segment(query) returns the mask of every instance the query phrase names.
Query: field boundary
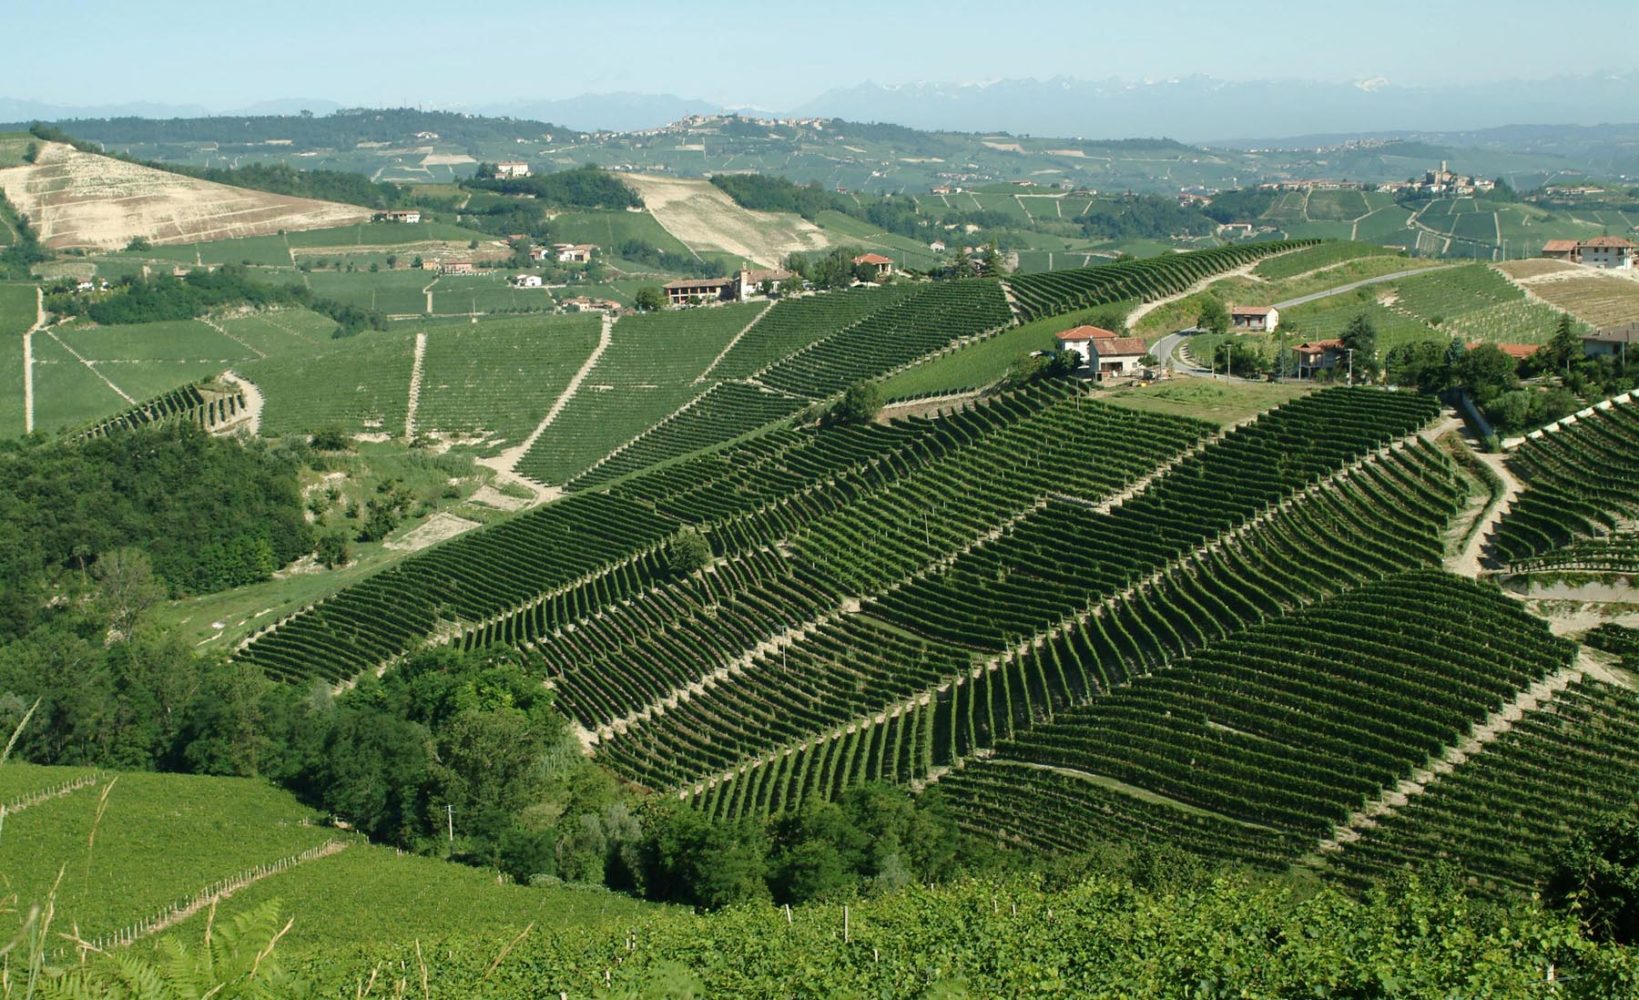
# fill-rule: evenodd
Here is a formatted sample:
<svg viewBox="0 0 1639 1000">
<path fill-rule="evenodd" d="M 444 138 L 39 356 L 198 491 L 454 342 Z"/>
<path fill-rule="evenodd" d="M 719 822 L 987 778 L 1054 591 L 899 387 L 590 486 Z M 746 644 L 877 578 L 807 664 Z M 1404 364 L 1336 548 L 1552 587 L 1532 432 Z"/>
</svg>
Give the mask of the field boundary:
<svg viewBox="0 0 1639 1000">
<path fill-rule="evenodd" d="M 71 951 L 81 953 L 100 953 L 126 946 L 169 929 L 208 906 L 212 906 L 255 883 L 303 864 L 339 853 L 351 846 L 348 841 L 331 840 L 305 851 L 248 869 L 226 879 L 213 883 L 185 900 L 177 902 L 153 915 L 116 930 L 89 940 L 71 937 Z"/>
<path fill-rule="evenodd" d="M 98 370 L 94 363 L 90 361 L 58 337 L 54 331 L 46 330 L 48 336 L 78 361 L 89 371 L 102 381 L 127 403 L 133 406 L 138 405 L 139 401 L 128 394 Z"/>
<path fill-rule="evenodd" d="M 409 383 L 407 405 L 404 429 L 404 438 L 407 442 L 415 439 L 415 420 L 419 404 L 419 397 L 424 375 L 424 363 L 427 345 L 427 335 L 425 331 L 418 331 L 415 336 L 412 368 Z"/>
</svg>

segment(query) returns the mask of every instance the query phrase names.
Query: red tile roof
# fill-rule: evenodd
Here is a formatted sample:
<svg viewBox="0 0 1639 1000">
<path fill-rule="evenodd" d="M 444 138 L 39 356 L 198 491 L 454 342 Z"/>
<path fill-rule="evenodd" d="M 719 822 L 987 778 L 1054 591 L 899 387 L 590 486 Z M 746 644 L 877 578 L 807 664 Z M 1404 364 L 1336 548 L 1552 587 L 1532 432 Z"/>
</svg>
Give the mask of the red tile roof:
<svg viewBox="0 0 1639 1000">
<path fill-rule="evenodd" d="M 891 258 L 873 253 L 867 253 L 853 258 L 853 264 L 886 265 L 892 265 L 894 262 Z"/>
<path fill-rule="evenodd" d="M 1142 355 L 1148 351 L 1148 346 L 1142 338 L 1132 337 L 1119 337 L 1111 339 L 1100 339 L 1093 342 L 1093 350 L 1100 358 Z"/>
<path fill-rule="evenodd" d="M 1637 245 L 1625 238 L 1614 236 L 1600 236 L 1582 242 L 1581 246 L 1597 248 L 1633 248 Z"/>
<path fill-rule="evenodd" d="M 1546 253 L 1551 252 L 1561 252 L 1566 253 L 1576 251 L 1579 241 L 1566 239 L 1548 240 L 1542 247 L 1542 252 Z"/>
<path fill-rule="evenodd" d="M 1230 309 L 1231 315 L 1252 316 L 1267 316 L 1270 312 L 1274 311 L 1274 307 L 1236 306 Z"/>
<path fill-rule="evenodd" d="M 1303 343 L 1294 348 L 1295 353 L 1302 354 L 1308 356 L 1323 354 L 1328 351 L 1340 351 L 1344 349 L 1344 345 L 1340 339 L 1327 339 Z"/>
<path fill-rule="evenodd" d="M 1539 344 L 1497 343 L 1493 345 L 1505 354 L 1518 360 L 1522 360 L 1530 357 L 1539 351 L 1543 345 Z M 1488 343 L 1483 341 L 1472 341 L 1467 344 L 1469 351 Z"/>
<path fill-rule="evenodd" d="M 1090 325 L 1081 325 L 1056 334 L 1057 339 L 1061 341 L 1074 341 L 1109 340 L 1115 339 L 1119 336 L 1114 332 L 1106 329 Z"/>
</svg>

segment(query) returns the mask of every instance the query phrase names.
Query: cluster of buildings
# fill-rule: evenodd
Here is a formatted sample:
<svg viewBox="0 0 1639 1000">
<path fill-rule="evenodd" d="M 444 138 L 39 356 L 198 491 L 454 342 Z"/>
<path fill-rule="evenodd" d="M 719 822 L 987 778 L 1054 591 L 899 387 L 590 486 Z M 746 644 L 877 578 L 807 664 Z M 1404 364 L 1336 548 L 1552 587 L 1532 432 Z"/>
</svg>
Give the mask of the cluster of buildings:
<svg viewBox="0 0 1639 1000">
<path fill-rule="evenodd" d="M 1469 175 L 1461 175 L 1450 170 L 1447 161 L 1441 161 L 1439 169 L 1426 171 L 1422 178 L 1413 178 L 1403 182 L 1390 182 L 1379 186 L 1379 190 L 1391 192 L 1407 191 L 1430 195 L 1469 196 L 1491 192 L 1495 187 L 1494 181 Z"/>
<path fill-rule="evenodd" d="M 696 278 L 680 279 L 662 286 L 669 304 L 677 306 L 744 301 L 760 294 L 765 284 L 776 285 L 793 277 L 792 273 L 783 269 L 742 269 L 732 276 L 723 278 Z"/>
<path fill-rule="evenodd" d="M 791 271 L 777 268 L 767 269 L 742 269 L 732 276 L 721 278 L 687 278 L 669 282 L 662 287 L 669 304 L 677 306 L 711 304 L 746 301 L 761 294 L 764 286 L 776 286 L 794 277 Z M 875 253 L 864 253 L 853 258 L 852 262 L 856 269 L 863 268 L 870 270 L 876 279 L 893 273 L 895 263 L 891 258 Z"/>
<path fill-rule="evenodd" d="M 1546 242 L 1541 251 L 1541 256 L 1604 269 L 1632 269 L 1635 265 L 1636 251 L 1639 245 L 1622 237 L 1606 235 L 1585 240 L 1551 240 Z"/>
</svg>

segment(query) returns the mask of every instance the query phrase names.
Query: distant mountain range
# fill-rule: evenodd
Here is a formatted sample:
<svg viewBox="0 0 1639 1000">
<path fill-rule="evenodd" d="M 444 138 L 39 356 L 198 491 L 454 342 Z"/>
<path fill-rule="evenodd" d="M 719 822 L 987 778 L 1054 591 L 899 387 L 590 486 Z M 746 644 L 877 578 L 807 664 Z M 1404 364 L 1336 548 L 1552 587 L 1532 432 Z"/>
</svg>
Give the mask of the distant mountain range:
<svg viewBox="0 0 1639 1000">
<path fill-rule="evenodd" d="M 1168 137 L 1198 144 L 1244 148 L 1314 146 L 1368 136 L 1438 135 L 1468 146 L 1487 131 L 1510 125 L 1520 137 L 1521 122 L 1587 126 L 1635 119 L 1632 95 L 1639 86 L 1639 71 L 1446 86 L 1404 86 L 1379 78 L 1348 83 L 1290 80 L 1226 81 L 1204 76 L 1145 82 L 1061 78 L 1004 80 L 983 84 L 919 83 L 894 86 L 870 82 L 826 92 L 783 114 L 898 124 L 916 129 L 1104 139 L 1140 136 Z M 445 109 L 560 123 L 576 130 L 634 131 L 662 126 L 689 115 L 732 111 L 713 102 L 670 95 L 625 92 L 509 101 Z M 325 114 L 343 106 L 331 100 L 284 98 L 222 111 L 193 105 L 134 102 L 72 108 L 38 101 L 0 98 L 0 121 L 59 120 L 132 116 L 151 118 L 196 117 L 212 114 Z"/>
<path fill-rule="evenodd" d="M 800 113 L 841 117 L 851 120 L 891 122 L 918 128 L 1095 138 L 1161 136 L 1210 145 L 1227 145 L 1232 136 L 1262 137 L 1233 144 L 1253 145 L 1283 136 L 1401 130 L 1482 129 L 1522 122 L 1587 125 L 1635 119 L 1633 96 L 1639 73 L 1445 86 L 1402 86 L 1380 79 L 1348 83 L 1288 80 L 1231 82 L 1198 76 L 1155 82 L 1091 81 L 1064 78 L 1007 80 L 982 85 L 924 84 L 894 86 L 869 83 L 827 92 L 794 110 Z"/>
</svg>

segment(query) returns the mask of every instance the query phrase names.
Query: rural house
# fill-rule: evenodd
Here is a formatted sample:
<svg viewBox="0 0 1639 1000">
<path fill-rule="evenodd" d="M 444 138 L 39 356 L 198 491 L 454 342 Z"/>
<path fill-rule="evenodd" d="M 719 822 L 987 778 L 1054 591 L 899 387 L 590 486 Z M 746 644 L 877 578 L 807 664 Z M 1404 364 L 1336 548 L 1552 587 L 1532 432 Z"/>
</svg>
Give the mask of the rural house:
<svg viewBox="0 0 1639 1000">
<path fill-rule="evenodd" d="M 875 253 L 866 253 L 853 258 L 852 262 L 856 267 L 862 265 L 874 268 L 878 277 L 889 274 L 893 269 L 894 262 L 891 258 Z"/>
<path fill-rule="evenodd" d="M 514 288 L 539 288 L 543 285 L 540 275 L 530 274 L 518 274 L 511 279 L 511 283 Z"/>
<path fill-rule="evenodd" d="M 1134 374 L 1142 367 L 1142 359 L 1149 352 L 1145 340 L 1137 337 L 1100 337 L 1089 341 L 1090 357 L 1089 364 L 1100 379 L 1110 376 L 1120 376 Z"/>
<path fill-rule="evenodd" d="M 1578 259 L 1583 265 L 1608 269 L 1631 269 L 1634 263 L 1636 244 L 1622 237 L 1602 236 L 1583 241 L 1578 248 Z"/>
<path fill-rule="evenodd" d="M 1571 261 L 1575 260 L 1578 247 L 1577 240 L 1557 239 L 1547 241 L 1543 246 L 1540 255 L 1544 258 Z"/>
<path fill-rule="evenodd" d="M 672 281 L 662 287 L 670 303 L 674 305 L 704 304 L 734 299 L 737 283 L 734 278 L 695 278 Z"/>
<path fill-rule="evenodd" d="M 1335 369 L 1345 359 L 1347 351 L 1340 339 L 1327 339 L 1300 344 L 1292 350 L 1298 378 L 1311 377 L 1317 372 Z"/>
<path fill-rule="evenodd" d="M 521 178 L 530 176 L 530 169 L 527 163 L 520 161 L 504 161 L 496 164 L 495 169 L 496 178 Z"/>
<path fill-rule="evenodd" d="M 779 284 L 793 277 L 792 272 L 783 269 L 773 268 L 769 269 L 742 269 L 737 273 L 735 298 L 743 302 L 754 295 L 761 294 L 762 285 L 766 282 L 777 288 Z"/>
<path fill-rule="evenodd" d="M 598 249 L 596 245 L 586 244 L 573 244 L 562 243 L 553 245 L 557 261 L 563 263 L 587 263 Z"/>
<path fill-rule="evenodd" d="M 621 304 L 612 300 L 595 298 L 582 295 L 563 300 L 559 305 L 564 311 L 573 313 L 590 312 L 599 312 L 617 315 L 623 310 Z"/>
<path fill-rule="evenodd" d="M 1279 313 L 1275 307 L 1249 307 L 1237 306 L 1229 309 L 1233 328 L 1237 330 L 1259 332 L 1272 332 L 1278 327 Z"/>
<path fill-rule="evenodd" d="M 438 263 L 438 273 L 451 275 L 460 274 L 475 274 L 475 268 L 473 262 L 469 260 L 445 260 Z"/>
<path fill-rule="evenodd" d="M 1609 327 L 1583 337 L 1582 341 L 1585 355 L 1595 358 L 1604 357 L 1613 357 L 1625 360 L 1629 352 L 1639 345 L 1639 322 L 1630 322 L 1619 326 Z"/>
<path fill-rule="evenodd" d="M 1082 366 L 1090 366 L 1093 362 L 1093 353 L 1092 344 L 1096 341 L 1111 341 L 1117 339 L 1118 334 L 1106 329 L 1089 325 L 1082 325 L 1061 332 L 1055 335 L 1060 349 L 1073 351 L 1080 357 Z"/>
<path fill-rule="evenodd" d="M 391 209 L 376 213 L 372 220 L 393 223 L 403 223 L 412 224 L 421 222 L 421 209 L 410 208 L 412 209 Z"/>
</svg>

